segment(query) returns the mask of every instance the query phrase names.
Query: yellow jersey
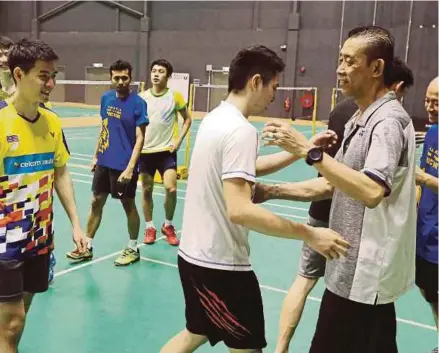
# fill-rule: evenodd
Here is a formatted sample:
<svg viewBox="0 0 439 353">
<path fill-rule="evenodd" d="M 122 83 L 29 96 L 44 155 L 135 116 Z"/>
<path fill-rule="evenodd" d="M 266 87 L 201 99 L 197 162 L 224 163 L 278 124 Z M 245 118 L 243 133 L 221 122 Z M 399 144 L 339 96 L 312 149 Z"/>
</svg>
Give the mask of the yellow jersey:
<svg viewBox="0 0 439 353">
<path fill-rule="evenodd" d="M 47 253 L 53 242 L 53 200 L 54 172 L 55 168 L 65 166 L 69 158 L 69 152 L 61 126 L 60 118 L 53 112 L 42 106 L 38 107 L 38 116 L 36 120 L 30 121 L 18 114 L 14 106 L 9 101 L 1 101 L 0 106 L 0 259 L 20 259 Z"/>
</svg>

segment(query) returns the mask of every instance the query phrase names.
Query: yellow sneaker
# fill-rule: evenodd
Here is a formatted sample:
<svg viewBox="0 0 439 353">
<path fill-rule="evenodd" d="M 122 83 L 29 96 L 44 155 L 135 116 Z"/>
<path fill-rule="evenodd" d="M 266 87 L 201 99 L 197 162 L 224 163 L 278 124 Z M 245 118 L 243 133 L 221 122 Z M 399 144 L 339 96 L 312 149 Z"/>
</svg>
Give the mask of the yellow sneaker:
<svg viewBox="0 0 439 353">
<path fill-rule="evenodd" d="M 115 260 L 114 264 L 117 266 L 126 266 L 136 262 L 140 260 L 140 256 L 139 249 L 136 251 L 128 247 L 126 247 L 123 251 L 120 257 Z"/>
<path fill-rule="evenodd" d="M 78 262 L 91 260 L 93 257 L 93 248 L 87 248 L 84 253 L 81 253 L 76 249 L 70 252 L 66 253 L 66 257 L 72 260 L 78 261 Z"/>
</svg>

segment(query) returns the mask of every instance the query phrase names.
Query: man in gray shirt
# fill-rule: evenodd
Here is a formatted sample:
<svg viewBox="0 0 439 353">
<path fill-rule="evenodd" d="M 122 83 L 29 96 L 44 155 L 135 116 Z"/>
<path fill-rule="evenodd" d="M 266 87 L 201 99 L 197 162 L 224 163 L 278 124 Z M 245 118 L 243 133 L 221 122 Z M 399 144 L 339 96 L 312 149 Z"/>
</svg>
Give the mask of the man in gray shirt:
<svg viewBox="0 0 439 353">
<path fill-rule="evenodd" d="M 396 98 L 395 94 L 388 89 L 395 41 L 388 31 L 377 27 L 360 27 L 351 31 L 340 53 L 340 61 L 337 72 L 343 94 L 354 99 L 359 109 L 346 126 L 342 146 L 334 159 L 309 143 L 303 135 L 286 125 L 277 123 L 268 123 L 262 137 L 272 140 L 267 144 L 277 145 L 295 155 L 305 158 L 307 163 L 315 167 L 323 177 L 305 182 L 275 186 L 275 198 L 309 201 L 332 198 L 329 226 L 352 244 L 345 259 L 328 261 L 325 275 L 326 289 L 323 297 L 317 326 L 310 353 L 332 352 L 341 353 L 396 353 L 396 320 L 394 302 L 414 283 L 416 212 L 415 169 L 415 135 L 411 119 Z"/>
</svg>

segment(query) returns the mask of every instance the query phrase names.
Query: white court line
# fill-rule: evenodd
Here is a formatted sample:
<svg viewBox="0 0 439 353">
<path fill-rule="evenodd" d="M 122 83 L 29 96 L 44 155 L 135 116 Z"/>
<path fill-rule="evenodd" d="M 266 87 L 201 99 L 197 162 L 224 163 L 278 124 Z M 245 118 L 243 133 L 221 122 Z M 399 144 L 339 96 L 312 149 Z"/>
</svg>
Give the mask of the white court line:
<svg viewBox="0 0 439 353">
<path fill-rule="evenodd" d="M 297 210 L 307 212 L 308 210 L 309 209 L 297 207 L 285 205 L 282 205 L 268 202 L 264 202 L 264 205 L 272 206 L 282 208 Z M 81 176 L 89 178 L 93 178 L 93 175 L 86 174 L 70 171 L 70 174 L 75 175 Z M 78 167 L 84 169 L 90 169 L 90 167 L 85 165 L 80 165 L 72 164 L 68 164 L 74 167 Z M 164 187 L 159 185 L 154 185 L 154 188 L 164 189 Z M 177 189 L 177 192 L 186 193 L 186 190 L 181 190 Z M 141 183 L 139 181 L 137 186 L 141 187 Z"/>
<path fill-rule="evenodd" d="M 71 152 L 71 155 L 80 156 L 86 157 L 90 157 L 89 159 L 90 161 L 93 156 L 88 154 L 77 153 Z"/>
<path fill-rule="evenodd" d="M 285 214 L 281 213 L 273 212 L 274 213 L 281 216 L 292 218 L 294 218 L 306 220 L 309 218 L 307 217 L 299 216 L 291 214 Z M 92 184 L 92 182 L 90 181 L 79 179 L 72 178 L 72 181 L 82 183 L 88 184 Z M 163 193 L 153 192 L 153 195 L 164 196 L 166 195 Z M 177 196 L 177 199 L 180 199 L 185 200 L 186 198 L 181 196 Z M 136 192 L 141 193 L 142 191 L 138 188 L 137 187 Z M 78 174 L 80 173 L 75 173 Z"/>
<path fill-rule="evenodd" d="M 91 261 L 85 263 L 66 270 L 55 273 L 55 277 L 61 276 L 70 272 L 72 272 L 95 263 L 97 263 L 117 255 L 122 252 L 120 251 L 113 253 Z M 419 327 L 431 330 L 436 331 L 436 327 L 432 326 L 405 319 L 397 318 L 397 321 L 410 325 Z M 177 267 L 177 265 L 171 263 L 153 259 L 141 256 L 141 259 L 149 262 L 153 262 L 159 264 L 171 267 Z M 264 285 L 260 285 L 261 288 L 271 291 L 285 294 L 289 292 L 288 291 L 278 288 Z M 309 296 L 308 297 L 309 300 L 314 301 L 321 302 L 321 298 Z M 91 184 L 91 182 L 81 180 L 77 180 L 73 179 L 75 181 L 84 183 Z M 146 244 L 139 244 L 138 247 L 144 246 Z M 162 239 L 166 237 L 160 237 L 157 241 Z M 178 231 L 177 234 L 181 232 L 182 231 Z M 136 191 L 140 192 L 139 190 Z"/>
<path fill-rule="evenodd" d="M 57 272 L 54 276 L 57 277 L 62 276 L 66 274 L 105 260 L 109 258 L 113 257 L 121 253 L 121 251 L 117 251 L 117 252 L 110 254 L 88 262 L 73 267 L 69 269 Z M 399 322 L 410 325 L 415 326 L 434 331 L 436 331 L 436 327 L 410 320 L 399 318 L 395 319 Z M 171 263 L 150 258 L 141 256 L 141 260 L 166 266 L 176 268 L 178 268 L 178 265 Z M 270 291 L 285 294 L 289 291 L 278 288 L 270 286 L 264 285 L 260 285 L 261 288 Z M 310 296 L 308 296 L 307 299 L 312 301 L 321 302 L 321 298 Z M 163 235 L 162 237 L 158 238 L 157 241 L 161 240 L 165 238 Z M 139 244 L 138 247 L 146 246 L 144 244 Z M 176 232 L 180 233 L 181 231 Z"/>
<path fill-rule="evenodd" d="M 57 272 L 54 275 L 54 277 L 58 277 L 74 271 L 76 271 L 80 269 L 105 260 L 109 258 L 113 257 L 121 253 L 123 251 L 118 251 L 111 254 L 104 256 L 101 257 L 94 260 L 91 260 L 78 265 L 72 265 L 72 267 L 68 269 Z M 163 236 L 158 238 L 157 237 L 156 241 L 159 241 L 167 237 Z M 138 248 L 145 246 L 146 244 L 141 243 L 143 244 L 138 244 Z M 178 230 L 177 234 L 180 232 Z"/>
<path fill-rule="evenodd" d="M 92 137 L 80 136 L 74 137 L 66 136 L 66 140 L 68 141 L 73 140 L 93 140 L 96 138 Z M 73 158 L 72 156 L 71 158 Z"/>
<path fill-rule="evenodd" d="M 270 182 L 275 183 L 284 183 L 287 181 L 283 180 L 277 180 L 261 178 L 257 178 L 257 180 Z M 94 155 L 85 154 L 81 154 L 72 152 L 71 155 L 72 156 L 78 155 L 79 156 L 88 157 L 92 158 L 93 156 Z M 176 180 L 179 182 L 184 182 L 186 181 L 180 180 Z M 78 159 L 79 158 L 73 157 L 70 158 Z"/>
<path fill-rule="evenodd" d="M 257 178 L 257 180 L 265 182 L 274 183 L 288 183 L 284 180 L 277 180 L 269 179 L 261 178 Z"/>
<path fill-rule="evenodd" d="M 65 133 L 65 137 L 71 137 L 84 136 L 88 136 L 92 137 L 93 136 L 89 133 L 91 132 L 74 132 L 70 133 Z"/>
<path fill-rule="evenodd" d="M 265 202 L 264 204 L 266 205 L 283 208 L 297 210 L 301 211 L 308 212 L 308 208 L 304 208 L 285 205 L 275 204 L 276 203 Z M 85 169 L 90 169 L 88 165 L 85 165 L 69 163 L 72 167 L 75 167 Z M 268 179 L 257 178 L 258 180 L 276 182 L 276 183 L 281 182 L 285 182 L 283 181 L 270 180 Z M 70 157 L 73 159 L 78 160 L 82 160 L 91 162 L 91 159 L 85 159 L 77 157 Z M 71 153 L 72 155 L 85 156 L 89 156 L 91 155 L 76 153 Z M 158 185 L 154 185 L 154 188 L 158 187 L 156 188 L 164 189 L 164 187 Z M 186 193 L 186 190 L 181 190 L 177 189 L 177 192 Z M 182 182 L 184 181 L 178 180 L 176 181 L 178 182 Z M 83 176 L 87 176 L 88 175 L 82 174 Z M 78 173 L 77 175 L 82 175 Z"/>
<path fill-rule="evenodd" d="M 91 160 L 87 158 L 72 156 L 71 154 L 70 159 L 85 161 L 90 162 L 91 162 Z"/>
<path fill-rule="evenodd" d="M 436 327 L 416 322 L 416 321 L 409 320 L 398 318 L 397 317 L 397 321 L 414 326 L 415 326 L 431 330 L 436 331 Z M 145 257 L 141 256 L 141 259 L 148 262 L 155 263 L 163 265 L 170 267 L 178 268 L 178 265 L 167 262 L 162 261 Z M 285 294 L 289 293 L 287 292 L 289 291 L 278 288 L 270 286 L 262 285 L 259 286 L 262 288 L 271 291 Z M 310 296 L 306 298 L 312 301 L 321 302 L 321 298 L 314 297 Z"/>
</svg>

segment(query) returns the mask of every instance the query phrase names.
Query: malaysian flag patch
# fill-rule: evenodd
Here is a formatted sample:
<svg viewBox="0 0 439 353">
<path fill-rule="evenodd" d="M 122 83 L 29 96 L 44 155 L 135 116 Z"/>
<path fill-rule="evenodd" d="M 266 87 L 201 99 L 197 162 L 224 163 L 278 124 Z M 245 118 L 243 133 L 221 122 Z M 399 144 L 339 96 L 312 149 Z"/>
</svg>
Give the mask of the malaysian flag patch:
<svg viewBox="0 0 439 353">
<path fill-rule="evenodd" d="M 10 143 L 19 142 L 19 140 L 18 135 L 8 135 L 7 138 L 7 142 Z"/>
</svg>

